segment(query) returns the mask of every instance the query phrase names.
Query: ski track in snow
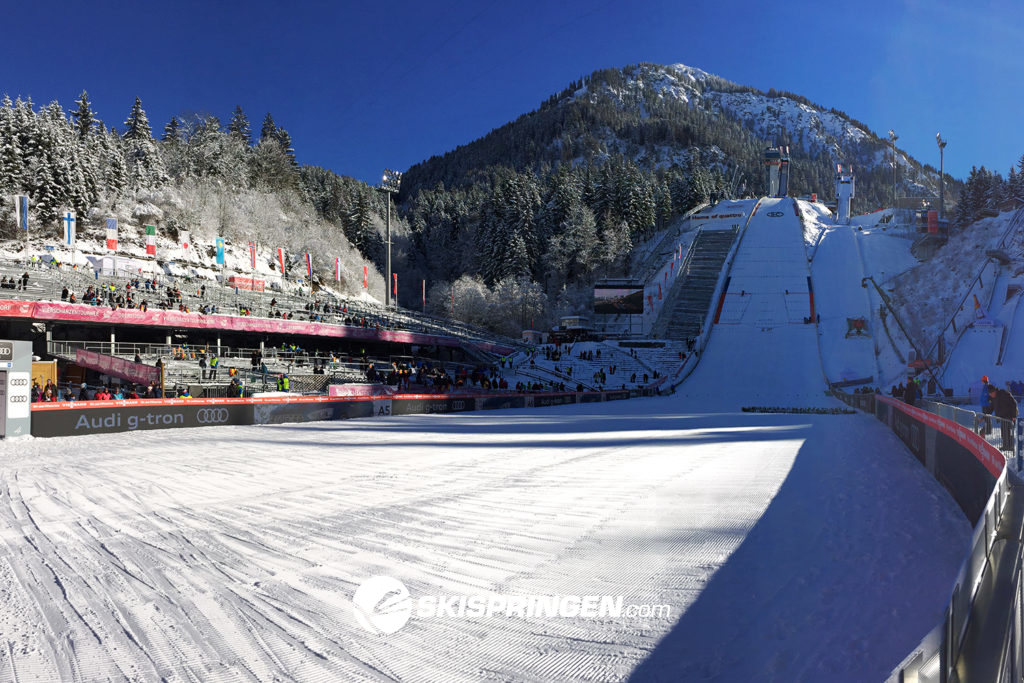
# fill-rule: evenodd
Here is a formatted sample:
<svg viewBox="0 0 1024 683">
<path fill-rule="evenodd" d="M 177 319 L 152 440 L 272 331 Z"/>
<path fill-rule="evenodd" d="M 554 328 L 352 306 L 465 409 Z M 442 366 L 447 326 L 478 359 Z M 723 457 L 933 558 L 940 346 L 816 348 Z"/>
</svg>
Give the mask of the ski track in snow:
<svg viewBox="0 0 1024 683">
<path fill-rule="evenodd" d="M 762 664 L 775 680 L 820 680 L 822 665 L 833 675 L 854 654 L 856 671 L 884 674 L 936 621 L 969 531 L 949 500 L 882 427 L 866 417 L 684 413 L 679 397 L 490 414 L 410 417 L 267 427 L 229 427 L 8 442 L 0 445 L 0 681 L 53 681 L 621 680 L 654 669 L 727 681 Z M 355 623 L 349 599 L 362 580 L 379 573 L 400 579 L 413 594 L 624 595 L 626 604 L 669 604 L 671 619 L 413 618 L 398 634 L 371 635 Z M 708 582 L 750 579 L 753 570 L 757 586 L 711 591 L 717 604 L 705 607 Z M 678 637 L 685 630 L 685 661 L 658 647 L 661 639 Z M 852 424 L 861 431 L 856 448 L 829 449 Z M 864 592 L 886 596 L 886 604 L 864 605 Z M 890 611 L 898 609 L 905 628 L 893 634 Z M 686 610 L 715 615 L 695 627 Z M 824 478 L 796 476 L 809 468 Z"/>
</svg>

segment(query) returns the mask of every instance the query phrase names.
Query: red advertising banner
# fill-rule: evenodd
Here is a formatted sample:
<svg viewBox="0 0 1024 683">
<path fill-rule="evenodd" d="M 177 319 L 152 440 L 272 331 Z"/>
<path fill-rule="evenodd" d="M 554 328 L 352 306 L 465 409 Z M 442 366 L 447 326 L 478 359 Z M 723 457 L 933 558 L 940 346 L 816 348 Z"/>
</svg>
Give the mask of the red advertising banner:
<svg viewBox="0 0 1024 683">
<path fill-rule="evenodd" d="M 888 404 L 930 427 L 950 437 L 967 450 L 996 478 L 1000 476 L 1006 464 L 1005 458 L 1001 452 L 972 430 L 959 424 L 917 407 L 911 406 L 901 401 L 881 395 L 876 395 L 875 400 Z"/>
<path fill-rule="evenodd" d="M 105 374 L 125 379 L 138 384 L 147 384 L 151 382 L 160 383 L 160 369 L 156 367 L 134 362 L 121 358 L 84 350 L 76 349 L 76 365 L 95 370 Z"/>
<path fill-rule="evenodd" d="M 938 234 L 938 212 L 935 210 L 929 210 L 927 213 L 927 219 L 928 233 L 933 234 Z"/>
<path fill-rule="evenodd" d="M 246 290 L 265 291 L 265 280 L 255 280 L 252 278 L 240 276 L 231 276 L 228 280 L 229 286 L 242 290 Z"/>
</svg>

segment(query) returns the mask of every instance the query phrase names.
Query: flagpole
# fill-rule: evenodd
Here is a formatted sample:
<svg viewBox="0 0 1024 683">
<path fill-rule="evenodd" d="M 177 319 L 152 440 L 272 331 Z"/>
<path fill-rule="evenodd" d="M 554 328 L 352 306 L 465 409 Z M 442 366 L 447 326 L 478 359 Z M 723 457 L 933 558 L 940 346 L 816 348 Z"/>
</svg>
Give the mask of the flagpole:
<svg viewBox="0 0 1024 683">
<path fill-rule="evenodd" d="M 27 195 L 23 204 L 24 214 L 23 218 L 25 230 L 24 229 L 25 235 L 26 262 L 30 264 L 30 249 L 29 242 L 28 219 L 28 206 Z"/>
</svg>

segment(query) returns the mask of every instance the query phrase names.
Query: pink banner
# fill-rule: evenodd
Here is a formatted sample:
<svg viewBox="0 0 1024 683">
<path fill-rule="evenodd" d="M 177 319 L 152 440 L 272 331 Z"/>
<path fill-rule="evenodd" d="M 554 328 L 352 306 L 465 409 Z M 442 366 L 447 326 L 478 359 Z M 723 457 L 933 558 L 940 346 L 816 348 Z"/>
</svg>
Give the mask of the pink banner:
<svg viewBox="0 0 1024 683">
<path fill-rule="evenodd" d="M 378 384 L 350 384 L 340 385 L 332 384 L 327 386 L 329 391 L 328 395 L 332 397 L 349 396 L 388 396 L 397 392 L 396 388 Z"/>
<path fill-rule="evenodd" d="M 76 364 L 82 367 L 96 370 L 104 374 L 110 375 L 141 384 L 147 384 L 151 382 L 160 382 L 160 368 L 139 363 L 135 363 L 125 359 L 80 349 L 76 349 Z"/>
<path fill-rule="evenodd" d="M 396 331 L 299 321 L 222 315 L 204 315 L 194 312 L 126 309 L 101 306 L 47 302 L 25 302 L 10 300 L 0 300 L 0 317 L 13 317 L 113 325 L 132 325 L 299 335 L 366 340 L 381 340 L 391 342 L 460 347 L 465 341 L 454 337 L 402 331 Z M 501 354 L 509 354 L 515 351 L 512 347 L 480 341 L 473 341 L 475 347 Z"/>
</svg>

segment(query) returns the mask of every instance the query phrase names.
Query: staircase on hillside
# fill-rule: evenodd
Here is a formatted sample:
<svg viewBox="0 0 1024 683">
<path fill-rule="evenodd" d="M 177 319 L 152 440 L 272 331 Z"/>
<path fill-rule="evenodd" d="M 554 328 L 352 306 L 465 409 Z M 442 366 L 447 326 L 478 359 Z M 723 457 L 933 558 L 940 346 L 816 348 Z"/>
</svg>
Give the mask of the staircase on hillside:
<svg viewBox="0 0 1024 683">
<path fill-rule="evenodd" d="M 655 335 L 662 338 L 683 340 L 696 337 L 704 324 L 722 267 L 738 232 L 732 229 L 724 230 L 703 230 L 695 239 L 691 258 L 684 274 L 672 289 L 655 327 Z"/>
</svg>

